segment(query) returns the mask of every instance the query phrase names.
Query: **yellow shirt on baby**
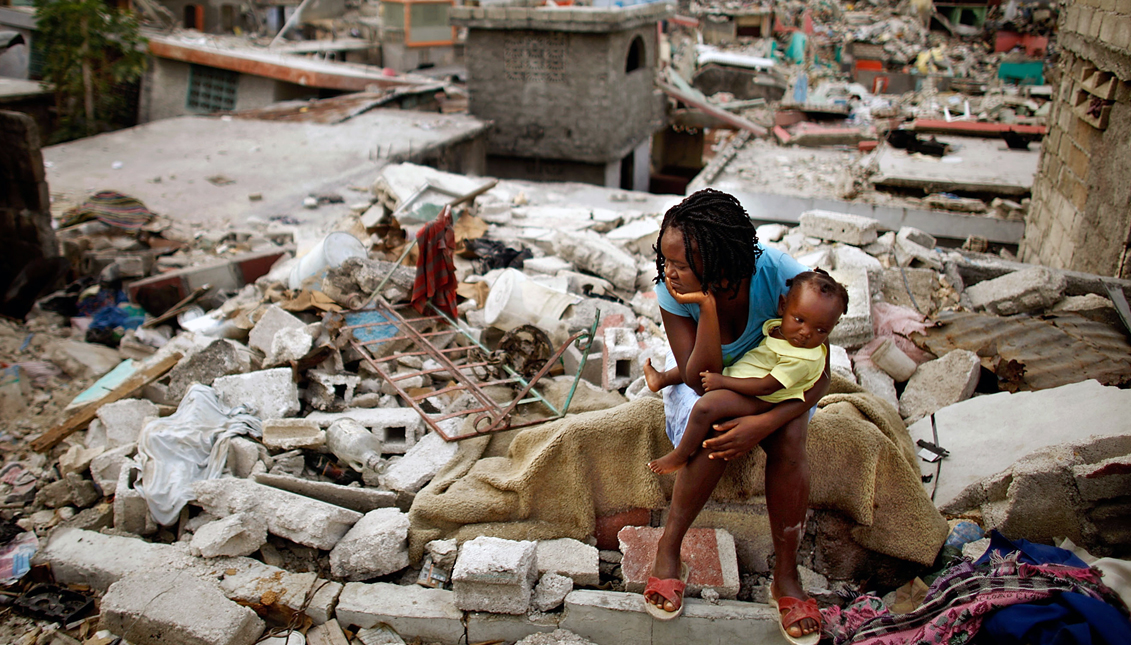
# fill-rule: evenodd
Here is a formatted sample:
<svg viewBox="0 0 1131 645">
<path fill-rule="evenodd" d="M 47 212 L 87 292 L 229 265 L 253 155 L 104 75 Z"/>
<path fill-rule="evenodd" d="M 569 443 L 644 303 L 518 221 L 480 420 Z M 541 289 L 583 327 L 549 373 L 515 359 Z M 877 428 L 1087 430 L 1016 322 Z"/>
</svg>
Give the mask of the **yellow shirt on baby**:
<svg viewBox="0 0 1131 645">
<path fill-rule="evenodd" d="M 775 403 L 791 399 L 804 399 L 804 393 L 813 386 L 823 373 L 827 351 L 823 344 L 813 349 L 793 347 L 787 340 L 772 337 L 771 332 L 782 324 L 782 318 L 768 320 L 763 326 L 764 338 L 760 345 L 751 350 L 722 372 L 726 376 L 738 378 L 758 378 L 770 375 L 782 384 L 782 388 L 768 395 L 756 397 L 767 402 Z"/>
</svg>

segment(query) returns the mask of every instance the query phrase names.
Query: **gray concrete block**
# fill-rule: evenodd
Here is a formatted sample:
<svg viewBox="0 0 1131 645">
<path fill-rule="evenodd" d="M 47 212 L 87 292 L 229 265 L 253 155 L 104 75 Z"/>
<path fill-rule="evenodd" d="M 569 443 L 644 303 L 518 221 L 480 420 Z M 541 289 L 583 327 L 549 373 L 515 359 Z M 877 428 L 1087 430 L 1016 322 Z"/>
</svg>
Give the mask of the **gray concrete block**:
<svg viewBox="0 0 1131 645">
<path fill-rule="evenodd" d="M 223 570 L 218 588 L 230 599 L 254 609 L 262 615 L 277 622 L 286 623 L 295 613 L 302 612 L 316 625 L 322 624 L 331 619 L 336 602 L 343 589 L 342 583 L 324 580 L 312 572 L 294 573 L 250 559 L 248 566 Z M 312 598 L 307 602 L 307 594 L 315 589 Z"/>
<path fill-rule="evenodd" d="M 837 325 L 833 329 L 828 338 L 829 342 L 847 348 L 858 348 L 872 340 L 874 336 L 871 307 L 871 291 L 869 273 L 862 267 L 847 267 L 833 271 L 829 274 L 845 287 L 849 296 L 848 312 L 842 315 Z"/>
<path fill-rule="evenodd" d="M 255 552 L 267 541 L 267 524 L 260 518 L 253 514 L 237 513 L 206 524 L 195 532 L 190 543 L 190 553 L 196 556 L 208 558 L 220 556 L 246 556 Z"/>
<path fill-rule="evenodd" d="M 555 609 L 563 603 L 565 598 L 573 589 L 574 583 L 570 578 L 554 573 L 547 573 L 542 575 L 533 593 L 532 603 L 535 609 L 541 612 L 547 612 Z"/>
<path fill-rule="evenodd" d="M 866 391 L 891 404 L 894 409 L 899 410 L 899 398 L 892 377 L 882 370 L 869 362 L 857 362 L 854 366 L 855 379 Z"/>
<path fill-rule="evenodd" d="M 262 441 L 265 446 L 276 450 L 315 449 L 325 445 L 326 439 L 326 433 L 318 424 L 308 419 L 271 419 L 263 421 L 262 436 Z"/>
<path fill-rule="evenodd" d="M 409 520 L 407 515 L 396 508 L 383 508 L 369 512 L 354 525 L 330 552 L 331 571 L 335 577 L 353 581 L 361 581 L 389 574 L 409 566 L 408 543 Z"/>
<path fill-rule="evenodd" d="M 597 643 L 615 643 L 619 645 L 651 645 L 655 620 L 645 611 L 643 596 L 639 594 L 590 590 L 576 590 L 567 595 L 560 627 Z M 685 598 L 689 609 L 695 599 Z M 697 638 L 687 642 L 698 642 Z"/>
<path fill-rule="evenodd" d="M 521 614 L 528 612 L 534 582 L 537 577 L 537 569 L 535 560 L 536 542 L 505 540 L 500 538 L 481 536 L 464 543 L 461 547 L 452 575 L 452 580 L 456 606 L 465 611 L 487 611 L 492 613 Z"/>
<path fill-rule="evenodd" d="M 150 401 L 141 399 L 124 399 L 100 407 L 97 414 L 103 425 L 106 434 L 108 450 L 136 442 L 146 418 L 155 418 L 159 416 L 158 407 Z"/>
<path fill-rule="evenodd" d="M 259 351 L 265 355 L 270 355 L 272 347 L 272 343 L 276 333 L 285 328 L 300 329 L 305 328 L 306 324 L 296 317 L 275 305 L 269 305 L 255 322 L 255 327 L 250 331 L 248 346 Z"/>
<path fill-rule="evenodd" d="M 909 380 L 899 401 L 900 412 L 909 425 L 943 408 L 971 397 L 980 377 L 981 361 L 975 352 L 959 349 L 950 352 L 939 359 L 921 364 L 915 373 Z"/>
<path fill-rule="evenodd" d="M 314 339 L 305 327 L 286 327 L 277 331 L 270 342 L 270 348 L 264 361 L 264 366 L 286 365 L 303 357 L 310 351 L 313 345 Z"/>
<path fill-rule="evenodd" d="M 905 226 L 899 229 L 896 237 L 908 240 L 928 249 L 934 249 L 937 245 L 937 241 L 935 237 L 919 229 L 913 227 Z"/>
<path fill-rule="evenodd" d="M 252 353 L 247 347 L 228 339 L 217 339 L 200 351 L 183 358 L 169 373 L 169 384 L 165 394 L 168 400 L 179 401 L 193 384 L 212 385 L 217 377 L 249 372 L 253 369 L 254 363 Z"/>
<path fill-rule="evenodd" d="M 569 578 L 578 586 L 595 586 L 600 583 L 599 562 L 599 552 L 596 547 L 568 538 L 561 539 L 538 541 L 536 551 L 536 560 L 539 577 L 548 573 L 556 573 Z"/>
<path fill-rule="evenodd" d="M 290 416 L 298 412 L 300 408 L 298 389 L 292 377 L 292 370 L 288 368 L 278 368 L 221 377 L 214 380 L 213 387 L 225 405 L 232 407 L 243 405 L 249 406 L 261 420 L 280 418 Z"/>
<path fill-rule="evenodd" d="M 931 247 L 924 246 L 914 241 L 914 237 L 903 233 L 908 229 L 901 229 L 901 233 L 897 235 L 893 247 L 894 254 L 897 265 L 903 267 L 920 266 L 939 271 L 943 269 L 942 256 Z"/>
<path fill-rule="evenodd" d="M 264 630 L 265 624 L 253 611 L 226 598 L 215 586 L 202 581 L 188 573 L 172 571 L 130 574 L 112 585 L 101 601 L 101 627 L 137 645 L 253 645 Z"/>
<path fill-rule="evenodd" d="M 157 525 L 149 510 L 146 499 L 134 488 L 141 475 L 140 465 L 130 460 L 122 464 L 115 490 L 115 495 L 113 504 L 114 512 L 114 527 L 121 531 L 138 535 L 149 535 L 157 531 Z"/>
<path fill-rule="evenodd" d="M 50 564 L 55 580 L 60 584 L 76 584 L 87 585 L 102 593 L 112 584 L 130 573 L 189 567 L 194 558 L 185 553 L 181 553 L 171 546 L 128 537 L 107 535 L 92 531 L 69 528 L 62 528 L 55 531 L 37 555 L 36 560 Z"/>
<path fill-rule="evenodd" d="M 967 287 L 965 292 L 974 307 L 998 315 L 1006 316 L 1022 313 L 1038 313 L 1057 303 L 1063 296 L 1067 281 L 1063 273 L 1043 267 L 1036 266 L 980 282 Z"/>
<path fill-rule="evenodd" d="M 251 475 L 255 467 L 260 461 L 260 452 L 262 445 L 244 437 L 237 436 L 230 439 L 227 465 L 233 476 L 240 478 L 246 478 Z"/>
<path fill-rule="evenodd" d="M 833 241 L 837 241 L 856 246 L 866 245 L 876 240 L 880 224 L 877 220 L 867 217 L 821 210 L 811 210 L 801 214 L 799 218 L 801 232 L 805 235 Z"/>
<path fill-rule="evenodd" d="M 635 261 L 630 254 L 601 236 L 590 232 L 583 232 L 578 234 L 563 234 L 555 237 L 555 253 L 564 259 L 573 263 L 580 269 L 589 271 L 607 280 L 620 289 L 632 292 L 635 288 L 637 270 Z"/>
<path fill-rule="evenodd" d="M 332 549 L 337 543 L 361 517 L 360 513 L 243 479 L 226 478 L 195 482 L 193 486 L 195 503 L 214 515 L 221 517 L 240 512 L 253 513 L 264 520 L 270 533 L 310 547 L 327 550 Z"/>
<path fill-rule="evenodd" d="M 338 599 L 335 614 L 338 623 L 366 628 L 382 623 L 388 624 L 403 637 L 420 639 L 426 642 L 438 642 L 444 645 L 458 645 L 465 637 L 463 614 L 454 604 L 454 592 L 411 585 L 406 586 L 384 583 L 369 584 L 352 582 L 346 584 Z"/>
<path fill-rule="evenodd" d="M 364 514 L 379 508 L 395 506 L 396 493 L 367 487 L 342 486 L 333 483 L 312 480 L 286 475 L 260 473 L 253 476 L 255 482 L 308 497 Z"/>
<path fill-rule="evenodd" d="M 353 403 L 355 391 L 361 380 L 359 376 L 350 374 L 330 374 L 319 371 L 311 371 L 307 373 L 310 378 L 306 393 L 311 405 L 319 410 L 341 409 L 343 407 L 350 407 Z"/>
<path fill-rule="evenodd" d="M 830 344 L 830 367 L 833 374 L 836 374 L 852 382 L 856 382 L 856 377 L 853 371 L 853 364 L 845 348 L 835 344 Z"/>
<path fill-rule="evenodd" d="M 1093 502 L 1125 496 L 1131 494 L 1131 455 L 1122 455 L 1103 460 L 1097 463 L 1075 466 L 1073 470 L 1077 489 L 1082 499 L 1089 502 Z"/>
<path fill-rule="evenodd" d="M 634 380 L 642 375 L 642 368 L 638 360 L 641 351 L 634 331 L 630 328 L 618 327 L 609 327 L 604 330 L 604 346 L 602 354 L 602 375 L 601 384 L 604 390 L 618 390 L 627 386 Z"/>
<path fill-rule="evenodd" d="M 403 457 L 388 467 L 382 477 L 383 484 L 391 490 L 412 493 L 419 492 L 454 456 L 459 448 L 456 442 L 446 442 L 438 433 L 429 432 L 405 453 Z"/>
<path fill-rule="evenodd" d="M 550 634 L 556 630 L 561 617 L 560 613 L 535 613 L 519 615 L 497 614 L 482 612 L 468 612 L 466 616 L 468 639 L 468 643 L 477 643 L 497 641 L 516 642 L 535 634 Z"/>
<path fill-rule="evenodd" d="M 306 416 L 307 421 L 313 421 L 322 427 L 328 427 L 336 421 L 345 418 L 352 419 L 368 429 L 383 442 L 382 453 L 402 454 L 412 447 L 422 437 L 426 430 L 424 422 L 412 408 L 351 408 L 338 413 L 322 412 L 314 412 Z"/>
</svg>

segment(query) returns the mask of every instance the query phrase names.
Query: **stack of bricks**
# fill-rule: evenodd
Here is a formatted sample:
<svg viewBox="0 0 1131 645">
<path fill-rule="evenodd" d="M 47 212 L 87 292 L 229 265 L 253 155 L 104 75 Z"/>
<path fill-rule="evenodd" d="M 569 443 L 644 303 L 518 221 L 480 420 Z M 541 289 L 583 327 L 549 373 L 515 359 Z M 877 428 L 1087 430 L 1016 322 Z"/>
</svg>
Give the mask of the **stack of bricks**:
<svg viewBox="0 0 1131 645">
<path fill-rule="evenodd" d="M 1057 70 L 1053 74 L 1055 91 L 1037 177 L 1034 182 L 1031 205 L 1020 250 L 1021 260 L 1054 267 L 1119 277 L 1131 277 L 1131 252 L 1128 247 L 1131 217 L 1126 207 L 1131 201 L 1131 186 L 1125 179 L 1131 171 L 1131 155 L 1125 143 L 1131 136 L 1131 0 L 1083 0 L 1069 4 L 1060 17 L 1058 39 L 1062 52 Z"/>
</svg>

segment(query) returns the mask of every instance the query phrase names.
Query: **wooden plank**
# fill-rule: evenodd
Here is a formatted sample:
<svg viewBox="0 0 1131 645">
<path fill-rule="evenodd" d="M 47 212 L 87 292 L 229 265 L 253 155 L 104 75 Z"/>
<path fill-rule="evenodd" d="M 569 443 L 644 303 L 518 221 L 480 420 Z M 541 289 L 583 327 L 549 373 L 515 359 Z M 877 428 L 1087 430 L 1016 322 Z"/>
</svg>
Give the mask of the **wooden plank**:
<svg viewBox="0 0 1131 645">
<path fill-rule="evenodd" d="M 51 449 L 72 433 L 83 428 L 94 419 L 99 408 L 104 405 L 126 398 L 171 370 L 182 359 L 182 354 L 174 353 L 156 364 L 131 376 L 99 400 L 86 405 L 61 424 L 42 434 L 30 443 L 31 448 L 40 453 Z"/>
<path fill-rule="evenodd" d="M 671 85 L 657 81 L 657 86 L 669 96 L 700 110 L 709 115 L 736 129 L 749 131 L 759 136 L 766 136 L 769 131 L 765 128 L 737 115 L 728 112 L 694 96 L 688 94 Z"/>
</svg>

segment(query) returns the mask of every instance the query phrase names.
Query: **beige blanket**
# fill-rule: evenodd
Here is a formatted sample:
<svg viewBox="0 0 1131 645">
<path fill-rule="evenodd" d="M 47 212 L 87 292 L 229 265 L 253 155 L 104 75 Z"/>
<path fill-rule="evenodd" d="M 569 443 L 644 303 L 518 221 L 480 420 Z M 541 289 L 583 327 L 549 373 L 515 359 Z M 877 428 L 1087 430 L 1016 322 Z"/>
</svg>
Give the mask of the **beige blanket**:
<svg viewBox="0 0 1131 645">
<path fill-rule="evenodd" d="M 656 476 L 645 465 L 672 448 L 664 433 L 663 402 L 649 397 L 609 409 L 580 414 L 515 432 L 512 436 L 491 436 L 462 441 L 457 455 L 416 497 L 410 512 L 410 553 L 418 561 L 428 541 L 453 537 L 462 542 L 480 535 L 535 540 L 565 537 L 584 540 L 594 533 L 596 517 L 638 507 L 663 508 L 674 476 Z M 812 477 L 810 506 L 841 510 L 858 525 L 852 534 L 863 547 L 908 561 L 931 564 L 947 533 L 947 525 L 923 490 L 911 440 L 900 418 L 891 406 L 868 394 L 855 392 L 826 395 L 810 425 L 808 450 Z M 757 450 L 731 463 L 713 498 L 719 501 L 746 501 L 763 494 L 764 452 Z M 498 449 L 510 439 L 504 454 Z M 855 388 L 841 383 L 840 390 Z"/>
</svg>

